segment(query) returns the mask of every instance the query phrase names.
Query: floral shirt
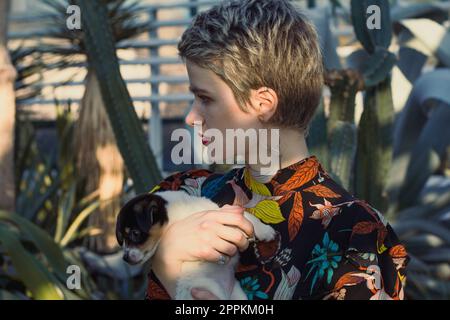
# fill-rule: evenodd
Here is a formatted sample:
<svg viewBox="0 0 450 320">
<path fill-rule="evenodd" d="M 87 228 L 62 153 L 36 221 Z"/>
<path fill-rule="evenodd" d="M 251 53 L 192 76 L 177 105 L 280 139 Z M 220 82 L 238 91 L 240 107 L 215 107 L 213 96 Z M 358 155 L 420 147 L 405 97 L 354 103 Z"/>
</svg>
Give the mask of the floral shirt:
<svg viewBox="0 0 450 320">
<path fill-rule="evenodd" d="M 245 167 L 232 170 L 225 174 L 217 174 L 204 170 L 191 170 L 170 176 L 153 190 L 183 190 L 192 195 L 208 197 L 220 206 L 227 204 L 240 205 L 263 222 L 272 226 L 278 234 L 272 242 L 255 242 L 242 254 L 235 274 L 249 300 L 275 299 L 404 299 L 405 268 L 409 258 L 404 247 L 398 240 L 393 230 L 381 214 L 367 203 L 354 197 L 333 180 L 322 167 L 314 155 L 281 170 L 267 183 L 260 183 L 253 179 Z M 153 272 L 150 272 L 146 299 L 171 299 Z"/>
</svg>

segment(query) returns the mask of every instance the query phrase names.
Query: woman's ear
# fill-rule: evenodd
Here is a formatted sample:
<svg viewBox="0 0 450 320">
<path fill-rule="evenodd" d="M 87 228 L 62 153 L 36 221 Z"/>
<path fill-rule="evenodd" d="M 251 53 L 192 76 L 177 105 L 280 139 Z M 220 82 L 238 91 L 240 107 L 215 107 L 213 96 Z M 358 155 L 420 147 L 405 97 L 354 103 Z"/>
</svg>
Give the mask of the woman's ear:
<svg viewBox="0 0 450 320">
<path fill-rule="evenodd" d="M 256 108 L 259 120 L 262 122 L 268 122 L 276 112 L 278 105 L 278 98 L 277 94 L 273 89 L 266 87 L 262 87 L 254 91 L 254 101 L 256 105 Z"/>
</svg>

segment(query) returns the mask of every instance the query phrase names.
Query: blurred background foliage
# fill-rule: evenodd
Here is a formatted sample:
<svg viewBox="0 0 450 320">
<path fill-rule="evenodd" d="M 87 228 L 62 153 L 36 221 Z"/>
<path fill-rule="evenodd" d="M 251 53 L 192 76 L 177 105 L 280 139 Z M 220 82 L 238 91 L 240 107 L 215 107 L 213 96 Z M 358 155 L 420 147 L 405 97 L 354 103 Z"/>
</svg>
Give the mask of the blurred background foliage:
<svg viewBox="0 0 450 320">
<path fill-rule="evenodd" d="M 134 38 L 150 28 L 149 22 L 138 19 L 142 9 L 137 2 L 121 0 L 61 1 L 40 0 L 50 8 L 54 23 L 45 30 L 46 37 L 53 38 L 53 43 L 30 49 L 20 47 L 9 51 L 9 60 L 17 73 L 14 84 L 16 102 L 38 95 L 41 70 L 66 67 L 86 61 L 88 70 L 84 83 L 85 89 L 77 118 L 70 105 L 55 100 L 57 142 L 51 153 L 42 151 L 37 140 L 35 127 L 24 112 L 17 108 L 14 118 L 14 166 L 9 168 L 13 175 L 15 190 L 14 202 L 7 205 L 6 195 L 0 201 L 0 299 L 142 299 L 144 295 L 146 266 L 132 268 L 123 263 L 114 236 L 115 216 L 120 205 L 135 193 L 149 190 L 161 177 L 119 69 L 116 46 L 119 41 Z M 298 0 L 318 29 L 324 55 L 326 91 L 309 131 L 308 140 L 311 153 L 317 155 L 328 171 L 345 187 L 384 213 L 411 254 L 405 295 L 410 299 L 450 299 L 450 293 L 450 85 L 449 1 L 408 1 L 406 7 L 402 1 L 375 0 L 329 1 Z M 84 29 L 70 33 L 65 26 L 66 8 L 70 3 L 81 6 Z M 66 268 L 74 264 L 82 268 L 82 290 L 68 290 Z M 372 4 L 379 5 L 382 15 L 380 30 L 367 30 L 367 7 Z M 352 29 L 348 36 L 336 37 L 332 30 L 338 26 Z M 0 132 L 7 121 L 4 117 L 0 122 Z M 340 53 L 349 49 L 344 60 Z M 6 41 L 0 41 L 0 47 L 6 48 Z M 1 161 L 0 166 L 6 167 L 9 163 Z M 0 78 L 0 87 L 6 85 Z"/>
</svg>

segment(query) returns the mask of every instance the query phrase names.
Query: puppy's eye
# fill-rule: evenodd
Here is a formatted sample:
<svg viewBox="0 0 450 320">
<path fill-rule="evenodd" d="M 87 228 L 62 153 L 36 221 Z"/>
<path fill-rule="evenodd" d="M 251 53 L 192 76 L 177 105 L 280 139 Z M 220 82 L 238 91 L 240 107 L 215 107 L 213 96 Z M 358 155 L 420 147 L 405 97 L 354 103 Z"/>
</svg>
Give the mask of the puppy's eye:
<svg viewBox="0 0 450 320">
<path fill-rule="evenodd" d="M 138 241 L 141 235 L 141 232 L 138 230 L 132 230 L 131 232 L 131 236 L 130 234 L 132 241 Z"/>
</svg>

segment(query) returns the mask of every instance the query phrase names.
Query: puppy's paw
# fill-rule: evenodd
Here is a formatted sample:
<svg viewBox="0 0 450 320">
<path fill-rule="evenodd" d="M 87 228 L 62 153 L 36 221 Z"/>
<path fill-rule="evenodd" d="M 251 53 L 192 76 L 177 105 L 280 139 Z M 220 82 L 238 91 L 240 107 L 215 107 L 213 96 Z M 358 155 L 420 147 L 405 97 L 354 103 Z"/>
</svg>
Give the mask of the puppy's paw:
<svg viewBox="0 0 450 320">
<path fill-rule="evenodd" d="M 272 227 L 261 222 L 262 223 L 255 224 L 254 227 L 255 236 L 258 240 L 268 242 L 266 241 L 270 241 L 274 239 L 276 235 L 276 232 Z"/>
</svg>

